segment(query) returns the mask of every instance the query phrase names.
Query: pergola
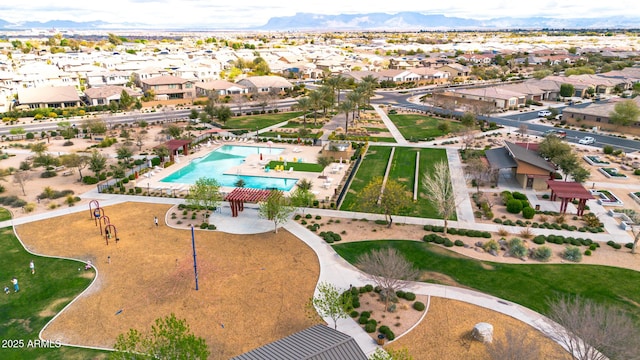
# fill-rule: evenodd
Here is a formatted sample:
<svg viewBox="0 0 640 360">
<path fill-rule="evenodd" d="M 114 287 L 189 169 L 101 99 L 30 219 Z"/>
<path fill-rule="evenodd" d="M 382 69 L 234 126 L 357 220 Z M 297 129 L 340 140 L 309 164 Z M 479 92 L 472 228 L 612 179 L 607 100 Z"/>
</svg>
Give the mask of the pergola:
<svg viewBox="0 0 640 360">
<path fill-rule="evenodd" d="M 238 212 L 243 211 L 244 207 L 244 202 L 249 202 L 256 203 L 264 200 L 271 194 L 271 190 L 256 189 L 244 188 L 236 188 L 225 197 L 225 201 L 229 201 L 232 214 L 232 217 L 238 217 Z"/>
<path fill-rule="evenodd" d="M 174 162 L 174 157 L 178 149 L 182 148 L 184 156 L 189 155 L 189 146 L 188 146 L 191 142 L 191 140 L 183 140 L 173 139 L 175 140 L 170 140 L 153 148 L 166 147 L 169 151 L 169 160 Z"/>
<path fill-rule="evenodd" d="M 567 182 L 563 181 L 547 180 L 546 182 L 551 191 L 551 195 L 550 200 L 554 202 L 557 198 L 561 199 L 560 213 L 566 213 L 568 203 L 575 199 L 579 199 L 577 210 L 577 215 L 582 216 L 585 209 L 586 201 L 595 197 L 580 183 L 576 182 Z"/>
</svg>

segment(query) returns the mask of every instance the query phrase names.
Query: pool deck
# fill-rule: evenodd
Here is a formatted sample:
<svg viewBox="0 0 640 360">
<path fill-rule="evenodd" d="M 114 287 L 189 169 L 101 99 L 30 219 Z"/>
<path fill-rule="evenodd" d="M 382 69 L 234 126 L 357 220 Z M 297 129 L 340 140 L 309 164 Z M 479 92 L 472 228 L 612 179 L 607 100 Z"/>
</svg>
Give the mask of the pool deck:
<svg viewBox="0 0 640 360">
<path fill-rule="evenodd" d="M 321 149 L 321 146 L 310 146 L 276 143 L 271 147 L 284 149 L 280 154 L 264 154 L 261 161 L 259 154 L 250 154 L 241 165 L 230 168 L 225 174 L 282 178 L 309 179 L 312 184 L 311 190 L 318 200 L 331 198 L 344 177 L 349 165 L 345 163 L 340 167 L 338 163 L 327 166 L 324 173 L 325 179 L 323 173 L 292 171 L 286 168 L 283 172 L 272 169 L 266 173 L 263 166 L 273 160 L 277 161 L 281 158 L 292 163 L 300 159 L 306 163 L 315 163 Z M 163 191 L 174 192 L 175 195 L 186 194 L 190 185 L 178 183 L 164 183 L 159 181 L 186 166 L 195 159 L 205 157 L 211 152 L 225 145 L 263 147 L 267 147 L 266 143 L 248 143 L 236 141 L 218 141 L 218 145 L 212 142 L 210 146 L 205 145 L 192 149 L 189 155 L 176 157 L 176 162 L 168 168 L 157 167 L 150 172 L 151 175 L 144 174 L 137 181 L 136 187 L 149 188 L 156 191 Z M 228 187 L 220 187 L 223 193 L 230 193 L 234 188 Z"/>
</svg>

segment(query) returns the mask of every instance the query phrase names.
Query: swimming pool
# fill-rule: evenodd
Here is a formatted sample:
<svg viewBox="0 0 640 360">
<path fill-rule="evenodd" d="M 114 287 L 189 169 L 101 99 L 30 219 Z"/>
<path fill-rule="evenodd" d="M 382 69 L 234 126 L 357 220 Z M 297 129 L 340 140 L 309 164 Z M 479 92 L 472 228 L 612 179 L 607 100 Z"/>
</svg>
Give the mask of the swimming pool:
<svg viewBox="0 0 640 360">
<path fill-rule="evenodd" d="M 194 159 L 191 163 L 159 181 L 162 182 L 171 183 L 194 184 L 197 179 L 204 177 L 216 179 L 221 186 L 228 187 L 235 187 L 235 183 L 240 179 L 244 180 L 246 188 L 265 189 L 276 189 L 284 191 L 289 191 L 296 183 L 298 179 L 292 178 L 269 177 L 225 174 L 231 168 L 242 164 L 247 156 L 260 153 L 264 154 L 277 155 L 283 152 L 284 148 L 276 148 L 232 145 L 224 145 L 202 158 Z"/>
</svg>

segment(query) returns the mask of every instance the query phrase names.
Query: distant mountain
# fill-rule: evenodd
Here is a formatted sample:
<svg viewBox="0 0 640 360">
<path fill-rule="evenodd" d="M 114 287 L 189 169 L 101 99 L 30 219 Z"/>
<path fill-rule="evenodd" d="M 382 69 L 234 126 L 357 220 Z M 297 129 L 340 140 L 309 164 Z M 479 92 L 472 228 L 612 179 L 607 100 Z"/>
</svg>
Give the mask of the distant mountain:
<svg viewBox="0 0 640 360">
<path fill-rule="evenodd" d="M 636 17 L 578 18 L 549 18 L 543 17 L 517 18 L 505 17 L 487 20 L 468 19 L 441 15 L 427 15 L 415 12 L 401 12 L 396 14 L 378 13 L 358 14 L 324 15 L 305 13 L 298 13 L 293 16 L 271 18 L 266 25 L 262 26 L 258 30 L 399 30 L 467 30 L 476 29 L 480 30 L 501 29 L 534 29 L 551 28 L 555 29 L 622 28 L 640 28 L 640 18 Z"/>
<path fill-rule="evenodd" d="M 453 17 L 442 15 L 429 15 L 416 12 L 400 12 L 395 14 L 377 13 L 326 15 L 307 13 L 298 13 L 292 16 L 271 18 L 265 25 L 253 28 L 242 28 L 242 30 L 294 31 L 301 30 L 309 31 L 332 30 L 358 31 L 371 30 L 399 31 L 408 30 L 497 30 L 520 29 L 613 29 L 640 28 L 640 17 L 572 18 L 556 18 L 538 17 L 520 18 L 504 17 L 487 20 L 482 20 Z M 100 21 L 80 22 L 72 21 L 54 20 L 46 22 L 29 22 L 13 23 L 0 19 L 0 30 L 43 29 L 64 29 L 73 30 L 102 29 L 153 29 L 159 26 L 139 23 L 125 23 L 117 24 Z M 163 29 L 186 30 L 213 30 L 204 25 L 193 24 L 188 28 L 173 27 L 169 25 L 163 25 Z"/>
</svg>

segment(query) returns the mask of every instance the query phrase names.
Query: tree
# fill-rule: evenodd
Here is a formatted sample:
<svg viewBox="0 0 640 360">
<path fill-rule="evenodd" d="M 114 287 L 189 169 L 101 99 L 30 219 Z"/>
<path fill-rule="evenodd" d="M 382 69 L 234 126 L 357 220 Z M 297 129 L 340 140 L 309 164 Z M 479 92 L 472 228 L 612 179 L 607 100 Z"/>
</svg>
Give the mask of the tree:
<svg viewBox="0 0 640 360">
<path fill-rule="evenodd" d="M 632 255 L 637 253 L 637 247 L 639 242 L 640 244 L 640 213 L 636 212 L 632 212 L 630 216 L 631 220 L 632 220 L 633 224 L 631 227 L 632 232 L 633 236 L 633 245 L 631 251 Z"/>
<path fill-rule="evenodd" d="M 555 332 L 555 338 L 564 347 L 578 360 L 630 359 L 640 359 L 637 346 L 640 341 L 640 332 L 629 315 L 617 309 L 577 296 L 573 297 L 562 296 L 549 301 L 548 317 L 556 323 L 552 325 Z"/>
<path fill-rule="evenodd" d="M 409 208 L 412 204 L 411 198 L 404 185 L 389 178 L 384 185 L 382 177 L 376 177 L 369 183 L 365 187 L 358 196 L 358 203 L 363 211 L 379 213 L 381 211 L 383 212 L 387 221 L 387 227 L 392 227 L 392 214 L 398 214 L 402 209 Z"/>
<path fill-rule="evenodd" d="M 314 126 L 317 125 L 317 112 L 324 107 L 324 99 L 323 94 L 319 91 L 314 91 L 310 93 L 309 98 L 311 105 L 311 109 L 313 109 L 314 113 Z"/>
<path fill-rule="evenodd" d="M 298 209 L 302 209 L 302 213 L 304 214 L 304 208 L 309 207 L 312 203 L 316 196 L 307 189 L 303 187 L 298 186 L 290 195 L 291 205 Z"/>
<path fill-rule="evenodd" d="M 614 109 L 610 114 L 610 122 L 617 126 L 628 126 L 636 123 L 640 117 L 640 108 L 637 103 L 633 100 L 624 100 L 626 101 L 619 102 L 615 104 Z"/>
<path fill-rule="evenodd" d="M 173 124 L 169 124 L 165 129 L 166 133 L 174 139 L 178 139 L 180 138 L 183 131 L 183 129 L 181 126 Z"/>
<path fill-rule="evenodd" d="M 579 168 L 578 159 L 573 152 L 569 151 L 569 152 L 556 156 L 552 160 L 562 171 L 565 175 L 565 181 L 567 181 L 568 177 L 578 166 Z"/>
<path fill-rule="evenodd" d="M 334 161 L 335 160 L 331 157 L 327 156 L 318 156 L 316 160 L 319 165 L 323 168 L 322 174 L 324 177 L 324 169 Z"/>
<path fill-rule="evenodd" d="M 367 253 L 360 255 L 357 259 L 356 266 L 367 274 L 367 275 L 375 284 L 381 288 L 380 294 L 385 303 L 385 312 L 387 309 L 390 298 L 394 297 L 397 290 L 399 290 L 409 282 L 418 279 L 420 272 L 413 267 L 395 248 L 384 248 L 382 249 L 374 249 Z"/>
<path fill-rule="evenodd" d="M 222 196 L 220 192 L 220 186 L 217 179 L 203 177 L 196 180 L 196 182 L 189 189 L 189 195 L 186 200 L 187 204 L 191 205 L 199 209 L 205 209 L 205 220 L 207 215 L 208 210 L 212 210 L 217 207 L 222 199 Z"/>
<path fill-rule="evenodd" d="M 471 129 L 475 127 L 476 123 L 476 117 L 474 113 L 470 112 L 465 112 L 460 119 L 461 124 L 465 127 Z"/>
<path fill-rule="evenodd" d="M 146 130 L 141 130 L 137 132 L 134 138 L 136 142 L 136 146 L 138 146 L 138 151 L 142 151 L 142 146 L 144 145 L 144 141 L 145 141 L 147 137 L 147 133 Z"/>
<path fill-rule="evenodd" d="M 43 154 L 47 152 L 48 148 L 47 144 L 43 142 L 37 142 L 39 143 L 31 144 L 30 146 L 30 150 L 38 157 L 42 156 Z"/>
<path fill-rule="evenodd" d="M 457 201 L 457 197 L 452 184 L 451 177 L 448 165 L 445 161 L 440 161 L 435 164 L 430 176 L 426 171 L 422 180 L 422 185 L 425 189 L 427 199 L 432 203 L 435 208 L 437 213 L 444 219 L 444 232 L 446 235 L 448 224 L 448 220 L 452 218 L 456 213 Z"/>
<path fill-rule="evenodd" d="M 116 157 L 121 160 L 126 164 L 129 163 L 129 162 L 133 155 L 133 152 L 131 148 L 123 145 L 123 146 L 118 147 L 116 150 Z"/>
<path fill-rule="evenodd" d="M 127 110 L 133 105 L 135 100 L 134 99 L 127 91 L 123 89 L 121 92 L 120 97 L 119 104 L 119 108 L 123 110 Z"/>
<path fill-rule="evenodd" d="M 214 109 L 214 113 L 216 118 L 224 124 L 230 119 L 233 114 L 233 113 L 229 107 L 224 105 L 220 105 L 222 106 L 216 106 Z"/>
<path fill-rule="evenodd" d="M 81 181 L 83 177 L 82 172 L 83 169 L 88 166 L 89 162 L 89 158 L 84 155 L 80 155 L 76 153 L 69 154 L 65 154 L 60 156 L 60 160 L 61 164 L 67 167 L 72 168 L 77 168 L 79 172 L 79 180 Z"/>
<path fill-rule="evenodd" d="M 145 359 L 149 358 L 158 359 L 207 359 L 210 354 L 208 347 L 204 339 L 196 336 L 192 334 L 189 326 L 184 319 L 178 319 L 177 319 L 174 313 L 162 319 L 156 319 L 155 323 L 152 327 L 150 332 L 145 334 L 135 329 L 131 329 L 125 334 L 118 335 L 114 347 L 115 351 L 109 357 L 113 359 Z"/>
<path fill-rule="evenodd" d="M 75 129 L 69 121 L 62 121 L 57 124 L 58 125 L 58 129 L 60 133 L 65 139 L 69 139 L 74 137 L 75 135 Z"/>
<path fill-rule="evenodd" d="M 21 140 L 26 132 L 26 131 L 24 128 L 20 127 L 14 127 L 9 130 L 9 133 L 14 136 L 20 136 L 20 138 Z"/>
<path fill-rule="evenodd" d="M 550 159 L 552 161 L 558 157 L 562 156 L 567 153 L 571 153 L 571 149 L 570 145 L 563 141 L 559 138 L 555 136 L 547 136 L 539 145 L 538 149 L 538 153 L 543 157 Z"/>
<path fill-rule="evenodd" d="M 474 157 L 468 160 L 466 168 L 467 172 L 473 183 L 475 183 L 476 191 L 477 193 L 481 193 L 480 192 L 479 188 L 482 184 L 489 176 L 491 170 L 480 157 Z"/>
<path fill-rule="evenodd" d="M 107 131 L 107 125 L 104 120 L 100 119 L 90 118 L 82 121 L 80 127 L 88 132 L 91 138 L 94 135 L 104 135 Z"/>
<path fill-rule="evenodd" d="M 306 116 L 308 112 L 312 107 L 312 105 L 311 101 L 309 97 L 303 97 L 299 99 L 298 98 L 297 104 L 294 106 L 298 109 L 303 112 L 303 127 L 306 127 Z"/>
<path fill-rule="evenodd" d="M 573 85 L 569 84 L 561 84 L 560 86 L 560 90 L 559 92 L 560 96 L 565 97 L 571 97 L 574 95 L 575 91 L 575 89 Z"/>
<path fill-rule="evenodd" d="M 583 167 L 578 165 L 573 169 L 571 170 L 570 174 L 574 181 L 580 183 L 584 183 L 591 175 L 589 171 Z"/>
<path fill-rule="evenodd" d="M 342 318 L 349 318 L 348 311 L 352 309 L 351 294 L 342 294 L 333 284 L 326 282 L 320 282 L 317 287 L 317 295 L 311 298 L 309 305 L 315 308 L 318 313 L 321 317 L 328 317 L 332 319 L 334 323 L 334 329 L 337 329 L 337 321 Z"/>
<path fill-rule="evenodd" d="M 19 185 L 22 191 L 24 197 L 25 196 L 26 196 L 25 186 L 27 181 L 31 179 L 29 172 L 21 170 L 14 173 L 14 177 L 13 182 Z"/>
<path fill-rule="evenodd" d="M 107 158 L 97 150 L 94 149 L 91 154 L 91 155 L 88 160 L 88 165 L 89 169 L 97 175 L 105 169 L 106 167 Z"/>
<path fill-rule="evenodd" d="M 283 196 L 283 191 L 272 190 L 265 201 L 260 202 L 259 207 L 259 217 L 274 221 L 274 230 L 277 234 L 278 225 L 287 221 L 295 209 L 291 204 L 291 200 Z"/>
<path fill-rule="evenodd" d="M 354 107 L 354 104 L 348 99 L 338 105 L 338 108 L 339 112 L 343 112 L 345 115 L 345 135 L 349 134 L 348 133 L 349 117 L 349 112 L 351 112 Z"/>
<path fill-rule="evenodd" d="M 165 146 L 164 145 L 154 148 L 154 152 L 160 159 L 163 164 L 166 160 L 166 157 L 168 157 L 170 152 L 168 148 Z"/>
</svg>

